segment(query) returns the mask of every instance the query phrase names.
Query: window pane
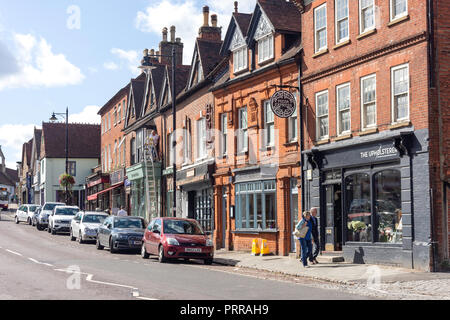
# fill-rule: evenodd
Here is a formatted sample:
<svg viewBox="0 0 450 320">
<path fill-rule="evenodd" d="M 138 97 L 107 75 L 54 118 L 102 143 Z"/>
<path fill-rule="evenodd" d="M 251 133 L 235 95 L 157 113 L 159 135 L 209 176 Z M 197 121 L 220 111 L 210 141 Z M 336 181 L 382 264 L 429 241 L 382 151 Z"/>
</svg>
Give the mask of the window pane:
<svg viewBox="0 0 450 320">
<path fill-rule="evenodd" d="M 343 132 L 350 131 L 350 111 L 344 111 L 342 112 L 341 113 L 341 125 L 340 130 L 341 128 L 341 133 Z"/>
<path fill-rule="evenodd" d="M 365 126 L 375 125 L 376 123 L 376 105 L 372 103 L 373 104 L 369 104 L 365 105 L 365 112 L 364 110 L 365 116 Z"/>
<path fill-rule="evenodd" d="M 328 136 L 328 117 L 321 117 L 320 120 L 320 138 Z"/>
<path fill-rule="evenodd" d="M 406 67 L 394 71 L 394 94 L 399 94 L 403 93 L 408 92 L 408 85 L 409 87 L 408 80 L 408 71 Z"/>
<path fill-rule="evenodd" d="M 345 86 L 345 87 L 338 88 L 338 110 L 344 110 L 349 108 L 350 106 L 350 88 L 349 86 Z"/>
<path fill-rule="evenodd" d="M 402 94 L 404 95 L 399 95 L 394 97 L 394 108 L 396 113 L 395 118 L 396 120 L 400 119 L 404 119 L 409 117 L 409 113 L 408 106 L 409 99 L 408 94 Z"/>
<path fill-rule="evenodd" d="M 316 10 L 315 14 L 316 13 L 315 17 L 316 21 L 316 30 L 326 27 L 326 7 L 324 6 Z"/>
<path fill-rule="evenodd" d="M 276 227 L 276 200 L 275 193 L 266 193 L 265 196 L 265 201 L 266 221 L 266 228 L 271 229 L 277 228 Z"/>
<path fill-rule="evenodd" d="M 375 100 L 375 79 L 373 76 L 372 78 L 364 79 L 363 82 L 363 99 L 364 103 L 371 102 Z"/>
<path fill-rule="evenodd" d="M 372 213 L 371 208 L 370 183 L 370 178 L 368 174 L 355 174 L 347 177 L 345 180 L 346 204 L 347 222 L 347 240 L 351 241 L 372 242 L 372 234 L 371 217 Z"/>
<path fill-rule="evenodd" d="M 401 199 L 401 179 L 400 172 L 396 170 L 386 170 L 375 174 L 375 207 L 377 215 L 378 231 L 378 242 L 402 243 L 402 222 Z"/>
<path fill-rule="evenodd" d="M 254 195 L 255 194 L 251 193 L 249 194 L 248 195 L 248 210 L 249 216 L 248 227 L 251 228 L 255 228 L 254 219 L 255 218 L 254 213 L 254 207 L 255 209 L 254 202 Z"/>
<path fill-rule="evenodd" d="M 326 93 L 324 94 L 318 95 L 317 100 L 318 105 L 317 110 L 317 115 L 319 116 L 328 115 L 328 93 Z"/>
<path fill-rule="evenodd" d="M 239 196 L 240 202 L 240 211 L 239 213 L 241 218 L 242 228 L 248 228 L 247 221 L 247 208 L 246 195 L 244 194 Z"/>
<path fill-rule="evenodd" d="M 337 11 L 337 19 L 340 20 L 347 17 L 348 15 L 348 0 L 338 0 L 336 1 Z"/>
<path fill-rule="evenodd" d="M 393 12 L 393 16 L 394 18 L 401 15 L 405 14 L 407 9 L 407 0 L 392 0 L 393 2 L 393 9 L 392 7 Z"/>
<path fill-rule="evenodd" d="M 339 38 L 339 40 L 343 39 L 348 37 L 348 19 L 344 19 L 344 20 L 338 22 Z"/>
</svg>

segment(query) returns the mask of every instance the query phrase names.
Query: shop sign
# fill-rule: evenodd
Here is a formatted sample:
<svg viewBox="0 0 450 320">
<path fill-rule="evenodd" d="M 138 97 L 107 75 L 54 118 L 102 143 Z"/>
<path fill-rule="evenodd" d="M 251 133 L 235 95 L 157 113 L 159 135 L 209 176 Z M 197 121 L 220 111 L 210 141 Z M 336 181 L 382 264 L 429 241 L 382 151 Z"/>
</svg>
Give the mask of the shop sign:
<svg viewBox="0 0 450 320">
<path fill-rule="evenodd" d="M 294 94 L 285 90 L 281 90 L 276 92 L 271 98 L 271 106 L 273 113 L 277 116 L 281 118 L 288 118 L 292 116 L 296 110 L 296 102 Z"/>
<path fill-rule="evenodd" d="M 111 179 L 110 177 L 111 183 L 111 185 L 114 185 L 120 183 L 124 181 L 124 178 L 125 174 L 124 169 L 122 169 L 117 171 L 116 171 L 111 174 Z"/>
<path fill-rule="evenodd" d="M 360 155 L 361 159 L 380 159 L 392 156 L 393 155 L 397 155 L 398 151 L 394 146 L 385 147 L 379 146 L 378 148 L 367 151 L 360 152 Z"/>
</svg>

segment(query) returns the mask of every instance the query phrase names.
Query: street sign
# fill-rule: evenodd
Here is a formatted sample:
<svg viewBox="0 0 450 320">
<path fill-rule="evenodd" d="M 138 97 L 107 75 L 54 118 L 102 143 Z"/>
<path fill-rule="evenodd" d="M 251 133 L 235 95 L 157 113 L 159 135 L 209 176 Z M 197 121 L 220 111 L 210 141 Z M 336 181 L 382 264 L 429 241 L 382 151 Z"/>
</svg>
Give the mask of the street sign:
<svg viewBox="0 0 450 320">
<path fill-rule="evenodd" d="M 285 90 L 281 90 L 276 92 L 271 98 L 271 106 L 273 113 L 277 116 L 281 118 L 288 118 L 292 116 L 296 110 L 296 102 L 294 94 Z"/>
</svg>

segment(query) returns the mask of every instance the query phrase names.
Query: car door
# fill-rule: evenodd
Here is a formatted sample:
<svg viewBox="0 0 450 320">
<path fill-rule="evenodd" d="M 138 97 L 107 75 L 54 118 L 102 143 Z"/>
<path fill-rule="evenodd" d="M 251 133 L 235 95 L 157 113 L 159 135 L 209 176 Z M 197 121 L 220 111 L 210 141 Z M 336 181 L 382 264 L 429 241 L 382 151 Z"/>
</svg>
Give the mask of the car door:
<svg viewBox="0 0 450 320">
<path fill-rule="evenodd" d="M 27 220 L 28 214 L 29 209 L 28 206 L 24 206 L 22 211 L 21 212 L 21 216 L 20 214 L 19 220 L 25 222 Z"/>
<path fill-rule="evenodd" d="M 82 217 L 82 213 L 80 212 L 74 216 L 74 217 L 71 222 L 72 231 L 72 235 L 76 237 L 78 236 L 80 229 L 80 225 Z"/>
<path fill-rule="evenodd" d="M 149 238 L 149 253 L 153 254 L 158 255 L 158 249 L 161 238 L 161 219 L 156 219 L 150 233 Z"/>
<path fill-rule="evenodd" d="M 104 241 L 104 236 L 106 232 L 107 226 L 109 223 L 110 217 L 106 218 L 101 226 L 99 227 L 98 232 L 98 239 L 100 244 L 103 245 Z"/>
<path fill-rule="evenodd" d="M 146 249 L 146 250 L 149 254 L 151 252 L 150 241 L 151 232 L 154 224 L 155 220 L 152 220 L 149 224 L 146 230 L 145 229 L 144 238 L 144 245 Z"/>
</svg>

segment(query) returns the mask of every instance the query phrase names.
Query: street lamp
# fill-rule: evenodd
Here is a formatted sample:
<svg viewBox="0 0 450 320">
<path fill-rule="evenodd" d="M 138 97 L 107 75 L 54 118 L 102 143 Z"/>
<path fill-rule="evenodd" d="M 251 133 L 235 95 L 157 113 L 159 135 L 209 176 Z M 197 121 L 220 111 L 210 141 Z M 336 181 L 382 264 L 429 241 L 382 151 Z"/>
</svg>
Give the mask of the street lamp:
<svg viewBox="0 0 450 320">
<path fill-rule="evenodd" d="M 58 121 L 57 116 L 61 116 L 61 117 L 65 118 L 66 124 L 66 130 L 65 149 L 65 170 L 67 175 L 69 170 L 68 151 L 68 106 L 65 113 L 57 113 L 53 112 L 50 121 L 53 122 Z M 68 188 L 66 184 L 65 191 L 65 202 L 67 205 L 68 201 Z"/>
<path fill-rule="evenodd" d="M 166 55 L 152 54 L 150 57 L 146 48 L 144 51 L 144 55 L 143 59 L 139 68 L 145 70 L 152 70 L 157 68 L 151 57 L 163 57 L 170 58 L 172 63 L 172 81 L 171 85 L 172 107 L 173 124 L 172 145 L 172 150 L 176 151 L 175 150 L 176 146 L 175 132 L 176 126 L 176 91 L 175 87 L 176 77 L 176 51 L 175 46 L 172 46 L 172 55 Z M 173 216 L 176 217 L 176 208 L 177 204 L 176 199 L 176 158 L 174 154 L 172 163 L 173 167 L 173 190 L 174 194 L 173 199 Z"/>
</svg>

